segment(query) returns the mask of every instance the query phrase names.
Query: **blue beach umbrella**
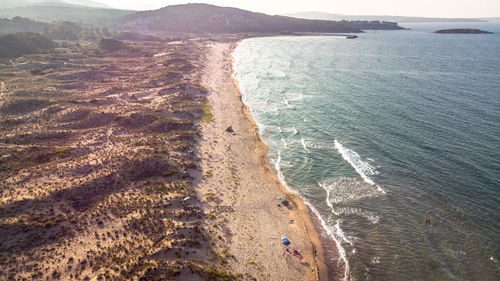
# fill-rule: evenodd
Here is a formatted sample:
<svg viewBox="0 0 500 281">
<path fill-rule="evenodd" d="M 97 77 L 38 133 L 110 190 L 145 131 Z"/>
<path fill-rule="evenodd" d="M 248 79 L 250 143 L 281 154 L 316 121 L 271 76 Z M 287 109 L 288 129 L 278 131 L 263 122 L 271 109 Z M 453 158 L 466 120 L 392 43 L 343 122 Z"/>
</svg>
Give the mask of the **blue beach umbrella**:
<svg viewBox="0 0 500 281">
<path fill-rule="evenodd" d="M 290 245 L 290 240 L 289 242 L 288 238 L 284 237 L 282 239 L 281 237 L 282 244 L 285 245 Z"/>
</svg>

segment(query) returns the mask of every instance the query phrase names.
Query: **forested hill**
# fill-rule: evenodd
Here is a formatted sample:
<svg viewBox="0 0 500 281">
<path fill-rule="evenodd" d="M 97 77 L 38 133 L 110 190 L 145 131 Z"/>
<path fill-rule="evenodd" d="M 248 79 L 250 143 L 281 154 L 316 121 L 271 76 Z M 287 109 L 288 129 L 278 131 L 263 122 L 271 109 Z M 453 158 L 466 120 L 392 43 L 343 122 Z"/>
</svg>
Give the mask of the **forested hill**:
<svg viewBox="0 0 500 281">
<path fill-rule="evenodd" d="M 0 3 L 0 9 L 18 7 L 40 6 L 44 5 L 63 6 L 77 6 L 83 7 L 106 8 L 111 8 L 111 7 L 96 1 L 88 0 L 2 0 Z"/>
<path fill-rule="evenodd" d="M 117 33 L 113 31 L 109 31 L 107 27 L 101 28 L 84 28 L 72 22 L 56 22 L 52 23 L 42 22 L 38 22 L 30 19 L 18 17 L 14 17 L 13 19 L 8 19 L 0 18 L 0 35 L 4 34 L 22 32 L 38 33 L 52 40 L 76 40 L 80 39 L 85 40 L 98 40 L 103 37 L 108 37 L 113 35 L 117 35 Z"/>
<path fill-rule="evenodd" d="M 309 20 L 280 16 L 272 16 L 264 14 L 247 11 L 235 8 L 221 7 L 205 4 L 187 4 L 170 6 L 157 10 L 140 12 L 122 17 L 117 24 L 123 29 L 145 32 L 152 32 L 200 33 L 253 33 L 306 32 L 320 32 L 324 33 L 345 32 L 363 32 L 357 28 L 347 27 L 338 22 L 319 20 Z"/>
<path fill-rule="evenodd" d="M 97 31 L 106 27 L 111 30 L 122 30 L 136 31 L 144 33 L 190 33 L 195 34 L 226 33 L 285 33 L 294 32 L 341 33 L 362 32 L 360 26 L 353 26 L 346 22 L 339 22 L 323 20 L 310 20 L 281 16 L 274 16 L 242 10 L 235 8 L 221 7 L 205 4 L 188 4 L 169 6 L 156 10 L 140 12 L 75 6 L 32 6 L 4 9 L 0 9 L 0 33 L 19 32 L 37 32 L 53 40 L 97 39 L 108 35 Z"/>
<path fill-rule="evenodd" d="M 0 18 L 6 18 L 21 17 L 43 22 L 64 21 L 69 21 L 90 27 L 110 27 L 116 19 L 128 14 L 136 13 L 133 11 L 112 9 L 108 9 L 91 7 L 65 5 L 39 4 L 40 5 L 35 5 L 20 7 L 16 7 L 0 9 Z"/>
</svg>

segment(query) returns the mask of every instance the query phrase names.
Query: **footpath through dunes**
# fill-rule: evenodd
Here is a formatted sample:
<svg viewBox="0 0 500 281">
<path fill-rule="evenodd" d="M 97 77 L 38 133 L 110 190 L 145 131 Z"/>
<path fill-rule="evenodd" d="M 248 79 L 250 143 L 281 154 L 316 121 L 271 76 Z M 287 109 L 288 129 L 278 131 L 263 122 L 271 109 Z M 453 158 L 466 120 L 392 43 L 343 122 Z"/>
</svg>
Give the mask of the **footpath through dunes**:
<svg viewBox="0 0 500 281">
<path fill-rule="evenodd" d="M 323 253 L 319 241 L 319 236 L 310 220 L 307 207 L 299 198 L 285 190 L 274 173 L 266 156 L 268 147 L 259 139 L 256 127 L 242 101 L 236 82 L 232 78 L 232 51 L 236 43 L 224 43 L 216 42 L 209 48 L 207 62 L 202 80 L 208 90 L 213 120 L 202 125 L 201 158 L 203 174 L 198 176 L 199 182 L 197 189 L 199 196 L 207 200 L 203 207 L 214 210 L 214 229 L 221 240 L 220 244 L 225 246 L 232 255 L 230 267 L 233 271 L 258 280 L 328 280 L 328 273 L 322 261 Z M 291 241 L 291 245 L 285 247 L 280 240 L 284 236 Z M 287 252 L 287 247 L 290 251 L 297 250 L 303 257 L 301 259 Z M 277 197 L 282 197 L 289 202 L 290 206 L 285 206 Z M 227 206 L 225 210 L 218 210 L 222 206 Z"/>
<path fill-rule="evenodd" d="M 191 38 L 170 42 L 164 39 L 153 42 L 126 42 L 130 47 L 118 52 L 109 53 L 98 50 L 93 42 L 66 43 L 65 48 L 48 55 L 30 55 L 0 66 L 0 269 L 0 280 L 136 280 L 140 279 L 183 280 L 213 280 L 234 276 L 222 268 L 227 262 L 226 252 L 216 252 L 214 245 L 220 242 L 206 229 L 205 222 L 215 223 L 206 218 L 195 195 L 190 171 L 197 169 L 197 137 L 206 101 L 206 91 L 200 84 L 200 65 L 204 64 L 205 39 Z"/>
</svg>

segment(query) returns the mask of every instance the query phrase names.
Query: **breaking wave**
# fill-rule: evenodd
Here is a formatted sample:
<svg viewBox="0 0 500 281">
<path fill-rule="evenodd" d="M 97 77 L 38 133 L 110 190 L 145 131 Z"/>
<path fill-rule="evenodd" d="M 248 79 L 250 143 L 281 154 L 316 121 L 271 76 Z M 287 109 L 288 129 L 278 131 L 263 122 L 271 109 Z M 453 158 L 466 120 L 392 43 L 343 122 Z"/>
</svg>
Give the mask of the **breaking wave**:
<svg viewBox="0 0 500 281">
<path fill-rule="evenodd" d="M 304 138 L 301 138 L 301 143 L 305 151 L 309 154 L 310 152 L 310 150 L 308 149 L 305 141 Z"/>
<path fill-rule="evenodd" d="M 379 223 L 380 217 L 373 212 L 359 208 L 345 207 L 354 202 L 358 202 L 364 199 L 378 196 L 384 193 L 378 189 L 373 189 L 372 186 L 363 181 L 353 179 L 341 178 L 342 179 L 326 180 L 317 184 L 327 192 L 326 201 L 327 205 L 329 206 L 333 214 L 337 216 L 355 215 L 364 218 L 374 224 Z"/>
<path fill-rule="evenodd" d="M 356 171 L 363 179 L 365 182 L 371 185 L 375 185 L 374 181 L 369 177 L 378 174 L 375 167 L 371 166 L 368 162 L 362 161 L 360 155 L 356 152 L 345 147 L 336 140 L 334 140 L 335 147 L 344 160 L 348 162 Z"/>
</svg>

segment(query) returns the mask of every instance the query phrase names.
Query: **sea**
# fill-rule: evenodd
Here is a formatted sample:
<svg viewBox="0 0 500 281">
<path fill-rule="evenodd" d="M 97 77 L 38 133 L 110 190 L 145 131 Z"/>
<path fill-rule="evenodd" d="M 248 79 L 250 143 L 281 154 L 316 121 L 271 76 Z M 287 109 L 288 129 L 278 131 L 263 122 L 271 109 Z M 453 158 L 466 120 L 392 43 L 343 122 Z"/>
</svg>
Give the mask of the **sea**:
<svg viewBox="0 0 500 281">
<path fill-rule="evenodd" d="M 283 184 L 303 198 L 319 221 L 322 238 L 335 242 L 326 251 L 326 257 L 339 264 L 342 272 L 336 272 L 340 280 L 500 280 L 500 23 L 402 23 L 408 30 L 386 31 L 366 31 L 353 40 L 335 36 L 268 37 L 244 39 L 234 51 L 234 78 L 238 80 L 243 99 L 257 125 L 262 139 L 270 147 L 268 157 Z M 491 31 L 496 34 L 434 34 L 434 30 L 460 27 L 475 28 Z M 338 261 L 330 256 L 338 252 Z"/>
</svg>

